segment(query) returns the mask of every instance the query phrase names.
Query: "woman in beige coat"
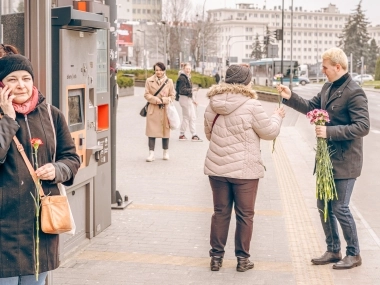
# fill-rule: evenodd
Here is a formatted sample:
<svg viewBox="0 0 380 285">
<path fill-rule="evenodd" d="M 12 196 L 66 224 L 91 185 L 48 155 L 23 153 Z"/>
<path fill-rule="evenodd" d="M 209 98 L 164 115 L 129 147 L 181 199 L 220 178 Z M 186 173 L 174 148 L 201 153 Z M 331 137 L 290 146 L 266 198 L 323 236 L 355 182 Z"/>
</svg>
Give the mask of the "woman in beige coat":
<svg viewBox="0 0 380 285">
<path fill-rule="evenodd" d="M 257 193 L 259 178 L 264 177 L 264 166 L 261 158 L 260 147 L 260 139 L 271 140 L 277 137 L 285 113 L 283 108 L 278 108 L 270 118 L 265 112 L 255 92 L 250 86 L 252 75 L 248 65 L 232 65 L 227 69 L 225 83 L 213 86 L 208 93 L 210 101 L 205 113 L 205 134 L 210 143 L 206 158 L 204 172 L 208 176 L 213 193 L 214 213 L 212 217 L 211 226 L 210 242 L 211 248 L 210 252 L 211 260 L 210 266 L 212 271 L 218 271 L 222 264 L 231 216 L 232 207 L 234 203 L 236 218 L 235 247 L 235 254 L 237 258 L 237 271 L 243 272 L 255 266 L 249 259 L 249 251 L 253 228 L 253 221 L 255 201 Z"/>
<path fill-rule="evenodd" d="M 175 97 L 175 93 L 173 81 L 166 76 L 165 72 L 166 68 L 164 64 L 158 61 L 154 66 L 155 74 L 146 80 L 144 97 L 149 102 L 146 120 L 146 134 L 149 139 L 149 155 L 146 160 L 147 162 L 151 162 L 155 159 L 154 155 L 155 143 L 156 138 L 162 138 L 163 154 L 163 160 L 169 160 L 168 146 L 169 148 L 170 127 L 167 115 L 167 111 L 166 107 L 170 101 L 174 101 Z M 161 86 L 163 87 L 157 96 L 154 96 Z"/>
</svg>

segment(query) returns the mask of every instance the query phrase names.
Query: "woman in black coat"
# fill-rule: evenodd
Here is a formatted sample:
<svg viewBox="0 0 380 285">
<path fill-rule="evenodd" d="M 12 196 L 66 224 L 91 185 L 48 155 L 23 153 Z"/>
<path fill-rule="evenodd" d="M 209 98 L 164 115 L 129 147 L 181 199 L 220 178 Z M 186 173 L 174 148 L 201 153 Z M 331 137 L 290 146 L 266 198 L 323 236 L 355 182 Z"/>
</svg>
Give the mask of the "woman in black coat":
<svg viewBox="0 0 380 285">
<path fill-rule="evenodd" d="M 185 133 L 188 127 L 190 131 L 191 135 L 191 140 L 194 142 L 202 142 L 202 139 L 200 139 L 196 132 L 196 112 L 195 107 L 197 104 L 193 95 L 193 89 L 191 79 L 191 67 L 189 63 L 185 63 L 183 71 L 179 76 L 177 84 L 177 88 L 179 95 L 179 103 L 182 109 L 182 124 L 181 122 L 179 141 L 186 141 L 187 139 Z"/>
<path fill-rule="evenodd" d="M 39 277 L 37 282 L 35 275 L 35 266 L 36 262 L 35 253 L 35 219 L 36 215 L 33 197 L 35 185 L 26 165 L 13 140 L 15 135 L 22 145 L 29 160 L 36 169 L 36 174 L 42 183 L 42 187 L 46 195 L 59 195 L 58 183 L 62 183 L 67 186 L 72 185 L 75 176 L 80 166 L 80 162 L 63 114 L 55 106 L 50 106 L 51 110 L 53 123 L 56 131 L 56 142 L 54 138 L 54 131 L 51 124 L 47 105 L 44 98 L 33 84 L 33 71 L 30 61 L 22 55 L 16 54 L 10 54 L 0 58 L 0 80 L 3 84 L 3 88 L 0 88 L 0 107 L 1 111 L 0 130 L 0 284 L 41 284 L 45 284 L 45 279 L 48 271 L 56 269 L 59 265 L 58 256 L 58 250 L 59 236 L 54 234 L 46 234 L 39 230 Z M 39 138 L 43 144 L 39 146 L 37 158 L 38 164 L 33 160 L 31 138 Z M 55 153 L 56 159 L 52 161 Z"/>
</svg>

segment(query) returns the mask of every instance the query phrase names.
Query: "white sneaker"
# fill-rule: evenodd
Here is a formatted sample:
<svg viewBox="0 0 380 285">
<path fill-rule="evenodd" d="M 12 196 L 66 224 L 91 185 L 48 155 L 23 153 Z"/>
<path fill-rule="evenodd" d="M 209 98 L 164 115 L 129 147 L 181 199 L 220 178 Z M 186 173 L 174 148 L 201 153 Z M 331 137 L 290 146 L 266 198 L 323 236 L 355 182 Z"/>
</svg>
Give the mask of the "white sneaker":
<svg viewBox="0 0 380 285">
<path fill-rule="evenodd" d="M 151 162 L 155 160 L 154 155 L 154 151 L 149 151 L 149 155 L 146 159 L 147 162 Z"/>
<path fill-rule="evenodd" d="M 169 154 L 168 150 L 163 150 L 163 160 L 169 160 Z"/>
</svg>

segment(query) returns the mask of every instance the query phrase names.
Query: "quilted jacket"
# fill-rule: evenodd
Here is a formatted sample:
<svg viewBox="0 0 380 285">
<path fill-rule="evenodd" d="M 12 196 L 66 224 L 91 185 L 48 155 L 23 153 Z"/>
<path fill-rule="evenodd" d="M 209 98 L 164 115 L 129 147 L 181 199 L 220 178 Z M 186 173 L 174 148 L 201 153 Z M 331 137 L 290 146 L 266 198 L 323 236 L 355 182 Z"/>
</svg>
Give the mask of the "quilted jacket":
<svg viewBox="0 0 380 285">
<path fill-rule="evenodd" d="M 204 128 L 206 136 L 210 143 L 205 162 L 204 173 L 210 176 L 216 176 L 243 179 L 256 179 L 264 177 L 264 165 L 261 157 L 260 146 L 260 139 L 268 140 L 272 140 L 278 136 L 283 118 L 276 113 L 269 117 L 262 106 L 254 90 L 247 86 L 222 83 L 221 85 L 214 85 L 208 93 L 210 102 L 205 112 Z M 219 115 L 212 129 L 213 121 L 218 113 Z"/>
</svg>

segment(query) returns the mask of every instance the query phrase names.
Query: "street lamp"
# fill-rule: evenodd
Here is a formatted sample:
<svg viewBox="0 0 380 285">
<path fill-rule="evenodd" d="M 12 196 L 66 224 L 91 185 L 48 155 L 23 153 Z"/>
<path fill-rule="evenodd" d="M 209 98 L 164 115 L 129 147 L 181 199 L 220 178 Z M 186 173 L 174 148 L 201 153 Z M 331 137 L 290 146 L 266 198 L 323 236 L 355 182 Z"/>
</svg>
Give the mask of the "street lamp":
<svg viewBox="0 0 380 285">
<path fill-rule="evenodd" d="M 167 58 L 167 38 L 166 25 L 166 21 L 161 21 L 161 22 L 164 26 L 164 64 L 167 65 L 168 65 Z"/>
<path fill-rule="evenodd" d="M 145 81 L 147 78 L 147 70 L 146 55 L 146 46 L 145 35 L 145 31 L 139 30 L 139 29 L 136 31 L 143 33 L 143 42 L 144 40 L 143 49 L 144 61 L 143 65 L 144 63 L 145 75 Z"/>
</svg>

